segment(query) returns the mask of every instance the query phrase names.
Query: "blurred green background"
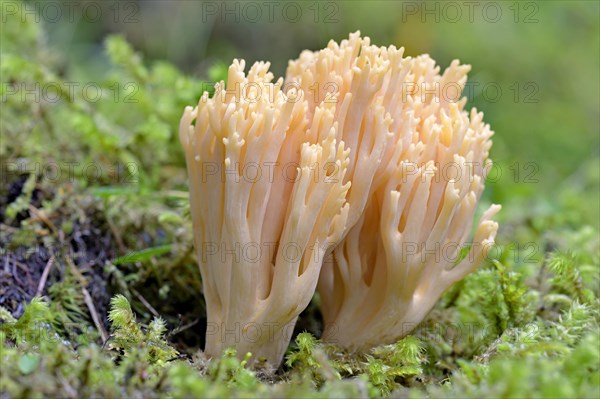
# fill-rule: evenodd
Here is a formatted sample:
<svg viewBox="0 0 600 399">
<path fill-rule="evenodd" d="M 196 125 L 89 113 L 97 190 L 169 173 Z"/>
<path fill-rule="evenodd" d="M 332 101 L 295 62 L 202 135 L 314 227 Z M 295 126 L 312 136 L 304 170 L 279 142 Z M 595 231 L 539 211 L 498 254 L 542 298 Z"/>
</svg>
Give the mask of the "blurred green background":
<svg viewBox="0 0 600 399">
<path fill-rule="evenodd" d="M 358 29 L 376 44 L 404 46 L 408 55 L 428 53 L 444 68 L 455 58 L 472 65 L 466 92 L 470 105 L 483 111 L 495 134 L 491 156 L 498 166 L 486 189 L 485 199 L 506 204 L 514 200 L 526 209 L 534 196 L 537 207 L 573 199 L 565 198 L 568 187 L 591 186 L 589 201 L 577 205 L 584 221 L 598 225 L 599 139 L 599 82 L 600 36 L 598 23 L 600 3 L 594 1 L 488 2 L 342 1 L 274 2 L 252 1 L 117 1 L 46 2 L 25 2 L 26 19 L 38 21 L 47 34 L 42 37 L 48 49 L 42 54 L 28 44 L 26 30 L 21 26 L 11 38 L 10 21 L 4 30 L 4 53 L 13 43 L 57 72 L 60 78 L 82 82 L 100 82 L 107 88 L 112 81 L 127 84 L 127 76 L 116 76 L 114 65 L 121 63 L 129 74 L 133 65 L 153 65 L 145 78 L 143 71 L 133 78 L 146 86 L 147 93 L 131 93 L 143 102 L 138 131 L 133 139 L 117 128 L 108 130 L 116 145 L 131 151 L 151 186 L 164 183 L 152 170 L 154 161 L 171 160 L 178 168 L 183 165 L 175 134 L 181 106 L 195 102 L 203 87 L 194 83 L 219 77 L 233 58 L 243 58 L 249 63 L 259 60 L 271 60 L 274 76 L 283 76 L 289 58 L 294 60 L 303 49 L 315 50 L 325 46 L 330 39 L 340 41 Z M 128 131 L 135 114 L 131 106 L 89 104 L 96 110 L 106 106 L 123 129 Z M 138 154 L 131 146 L 150 141 L 150 136 L 174 144 L 157 150 L 157 156 Z M 105 40 L 110 34 L 121 34 L 143 60 L 136 58 L 116 44 L 111 49 Z M 23 69 L 6 57 L 2 73 L 11 76 L 11 68 Z M 3 1 L 3 21 L 12 14 L 11 1 Z M 185 72 L 186 80 L 163 59 Z M 157 115 L 153 108 L 165 111 Z"/>
</svg>

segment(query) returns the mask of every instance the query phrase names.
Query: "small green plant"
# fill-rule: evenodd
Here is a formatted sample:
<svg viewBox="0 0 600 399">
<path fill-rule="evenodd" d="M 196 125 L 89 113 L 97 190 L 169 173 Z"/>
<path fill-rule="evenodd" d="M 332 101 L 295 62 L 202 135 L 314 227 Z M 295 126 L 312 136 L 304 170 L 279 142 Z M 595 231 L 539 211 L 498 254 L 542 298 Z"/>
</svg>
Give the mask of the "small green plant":
<svg viewBox="0 0 600 399">
<path fill-rule="evenodd" d="M 240 361 L 234 348 L 227 348 L 223 353 L 222 357 L 218 359 L 211 365 L 209 374 L 214 382 L 226 383 L 229 387 L 236 387 L 242 389 L 251 389 L 256 386 L 258 382 L 254 373 L 246 367 L 252 355 L 251 353 L 246 353 L 243 360 Z"/>
<path fill-rule="evenodd" d="M 316 386 L 320 386 L 326 381 L 337 380 L 341 378 L 340 373 L 335 369 L 338 364 L 330 361 L 320 343 L 311 333 L 303 332 L 298 335 L 295 339 L 295 347 L 289 351 L 286 357 L 286 366 L 294 369 L 294 372 L 299 374 L 304 378 L 313 381 Z"/>
<path fill-rule="evenodd" d="M 424 347 L 421 341 L 417 338 L 413 336 L 408 336 L 393 344 L 382 346 L 373 349 L 372 355 L 366 355 L 366 365 L 365 370 L 369 380 L 382 396 L 388 396 L 392 391 L 400 386 L 400 382 L 405 381 L 409 377 L 417 376 L 423 373 L 423 364 L 426 360 Z"/>
<path fill-rule="evenodd" d="M 594 295 L 591 290 L 584 286 L 577 263 L 578 264 L 575 253 L 566 251 L 568 252 L 555 252 L 551 257 L 548 263 L 548 268 L 554 275 L 550 282 L 562 293 L 565 293 L 583 303 L 592 303 L 594 300 Z"/>
<path fill-rule="evenodd" d="M 21 317 L 17 320 L 5 309 L 0 306 L 0 341 L 3 342 L 8 338 L 18 344 L 23 343 L 28 343 L 36 345 L 42 342 L 49 332 L 49 327 L 47 323 L 49 314 L 49 310 L 48 305 L 42 297 L 34 297 L 26 307 Z"/>
<path fill-rule="evenodd" d="M 21 193 L 19 197 L 7 207 L 6 212 L 6 216 L 9 221 L 13 220 L 17 215 L 19 213 L 25 211 L 28 207 L 31 201 L 32 194 L 35 187 L 36 181 L 36 175 L 33 173 L 31 173 L 26 180 L 23 188 Z"/>
<path fill-rule="evenodd" d="M 126 357 L 135 351 L 142 350 L 146 353 L 146 358 L 149 363 L 161 366 L 177 357 L 178 352 L 167 343 L 164 339 L 164 335 L 166 328 L 164 321 L 160 318 L 155 318 L 144 332 L 142 328 L 136 321 L 128 300 L 122 295 L 117 295 L 111 301 L 111 308 L 108 317 L 112 324 L 112 338 L 110 346 L 115 349 L 123 352 L 123 356 Z"/>
</svg>

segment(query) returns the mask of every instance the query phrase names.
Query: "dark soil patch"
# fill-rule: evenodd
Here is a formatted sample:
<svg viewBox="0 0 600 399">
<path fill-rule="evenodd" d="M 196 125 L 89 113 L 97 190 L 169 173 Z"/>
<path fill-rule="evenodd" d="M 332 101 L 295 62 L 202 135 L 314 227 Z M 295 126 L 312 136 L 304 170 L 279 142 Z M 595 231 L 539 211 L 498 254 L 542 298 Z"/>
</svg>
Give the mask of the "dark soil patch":
<svg viewBox="0 0 600 399">
<path fill-rule="evenodd" d="M 177 254 L 172 253 L 141 263 L 123 264 L 115 268 L 111 263 L 117 258 L 133 251 L 171 243 L 174 239 L 173 232 L 163 230 L 155 220 L 145 220 L 133 226 L 126 220 L 118 220 L 119 226 L 111 225 L 106 218 L 105 202 L 71 183 L 49 185 L 39 181 L 32 193 L 30 204 L 36 209 L 26 209 L 10 222 L 1 219 L 0 225 L 0 304 L 17 318 L 21 316 L 25 306 L 37 293 L 49 297 L 53 303 L 64 301 L 69 289 L 80 297 L 75 310 L 89 325 L 94 326 L 89 307 L 80 300 L 83 287 L 91 297 L 94 309 L 108 332 L 110 328 L 107 317 L 111 297 L 118 293 L 126 295 L 142 324 L 149 323 L 156 313 L 166 320 L 170 333 L 169 338 L 179 350 L 192 353 L 203 346 L 206 322 L 199 270 L 192 256 L 191 243 L 183 245 Z M 2 187 L 2 210 L 19 198 L 28 176 L 16 176 Z M 57 308 L 69 313 L 73 307 L 73 303 L 62 303 Z M 159 294 L 165 284 L 171 285 L 167 297 Z M 121 235 L 122 241 L 119 245 L 114 235 L 115 230 Z M 59 287 L 62 293 L 58 298 L 53 291 Z M 70 316 L 62 315 L 61 320 L 69 320 Z M 42 209 L 44 213 L 42 217 L 35 213 Z M 44 281 L 44 270 L 48 267 L 48 271 Z M 54 206 L 43 206 L 52 201 Z"/>
<path fill-rule="evenodd" d="M 0 265 L 0 304 L 18 318 L 22 313 L 25 306 L 36 294 L 47 295 L 49 287 L 58 282 L 63 281 L 69 270 L 79 275 L 91 296 L 96 309 L 104 320 L 106 317 L 110 296 L 107 290 L 107 278 L 103 269 L 105 262 L 115 257 L 116 253 L 107 225 L 97 201 L 90 201 L 76 194 L 71 186 L 62 186 L 63 191 L 65 207 L 59 207 L 50 215 L 45 215 L 47 222 L 54 227 L 66 225 L 72 226 L 68 234 L 62 230 L 57 231 L 47 228 L 31 210 L 20 212 L 11 225 L 0 225 L 0 245 L 3 249 Z M 51 201 L 56 192 L 36 187 L 32 196 L 31 206 L 41 207 L 42 200 Z M 9 184 L 6 205 L 17 199 L 20 194 L 18 190 L 23 188 L 26 177 L 15 180 Z M 52 258 L 46 281 L 40 286 L 43 273 Z"/>
</svg>

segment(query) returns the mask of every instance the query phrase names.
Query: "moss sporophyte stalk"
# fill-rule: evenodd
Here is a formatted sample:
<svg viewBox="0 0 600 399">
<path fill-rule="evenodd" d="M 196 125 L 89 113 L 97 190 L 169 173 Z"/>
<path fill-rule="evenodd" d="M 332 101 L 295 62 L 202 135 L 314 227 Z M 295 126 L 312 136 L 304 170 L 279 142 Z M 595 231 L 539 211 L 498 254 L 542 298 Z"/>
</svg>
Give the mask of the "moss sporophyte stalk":
<svg viewBox="0 0 600 399">
<path fill-rule="evenodd" d="M 288 346 L 295 321 L 318 290 L 325 327 L 322 339 L 355 351 L 398 341 L 420 323 L 447 288 L 478 268 L 493 243 L 499 225 L 492 219 L 501 207 L 493 204 L 472 229 L 477 206 L 491 162 L 488 157 L 493 132 L 476 109 L 466 110 L 466 99 L 461 97 L 470 67 L 455 60 L 442 74 L 430 56 L 404 57 L 404 48 L 374 46 L 357 32 L 338 44 L 332 40 L 324 50 L 302 52 L 297 60 L 290 61 L 285 78 L 275 80 L 268 63 L 256 62 L 246 74 L 244 60 L 233 60 L 226 79 L 216 85 L 212 97 L 205 91 L 196 107 L 187 107 L 181 120 L 179 136 L 186 154 L 194 238 L 207 308 L 206 354 L 219 357 L 225 348 L 235 346 L 240 357 L 252 352 L 251 362 L 262 359 L 272 366 L 279 365 Z M 426 248 L 445 247 L 448 253 L 441 258 Z"/>
</svg>

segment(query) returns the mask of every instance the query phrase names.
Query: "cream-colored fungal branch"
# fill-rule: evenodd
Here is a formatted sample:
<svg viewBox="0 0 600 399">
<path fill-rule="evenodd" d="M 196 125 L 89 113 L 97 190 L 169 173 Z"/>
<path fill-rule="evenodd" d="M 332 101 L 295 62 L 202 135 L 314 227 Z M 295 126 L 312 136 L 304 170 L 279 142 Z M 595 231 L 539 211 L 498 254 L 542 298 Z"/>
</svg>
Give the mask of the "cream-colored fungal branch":
<svg viewBox="0 0 600 399">
<path fill-rule="evenodd" d="M 446 289 L 479 266 L 494 240 L 498 225 L 490 219 L 500 208 L 495 204 L 483 215 L 471 243 L 469 236 L 477 204 L 491 163 L 488 159 L 492 132 L 482 120 L 483 115 L 473 110 L 469 113 L 464 110 L 466 98 L 461 98 L 470 67 L 455 61 L 442 73 L 428 55 L 403 59 L 403 49 L 373 47 L 368 40 L 354 33 L 339 45 L 333 42 L 318 54 L 306 52 L 288 68 L 288 76 L 300 73 L 308 83 L 328 78 L 337 83 L 342 99 L 351 97 L 364 86 L 348 84 L 359 72 L 354 65 L 378 65 L 382 79 L 369 79 L 366 85 L 375 90 L 371 102 L 346 115 L 340 105 L 335 116 L 350 123 L 340 122 L 339 135 L 350 148 L 350 164 L 347 177 L 352 183 L 348 198 L 350 213 L 346 237 L 323 266 L 318 287 L 326 326 L 324 338 L 354 349 L 390 342 L 407 334 L 421 321 Z M 374 103 L 384 108 L 388 140 L 381 151 L 362 151 L 365 164 L 377 164 L 375 171 L 358 166 L 362 147 L 375 148 L 373 144 L 383 133 L 364 122 Z M 463 260 L 458 257 L 469 245 L 471 250 Z"/>
<path fill-rule="evenodd" d="M 403 57 L 404 48 L 380 47 L 371 44 L 368 37 L 362 38 L 357 31 L 339 44 L 332 40 L 325 49 L 315 52 L 303 51 L 298 59 L 289 62 L 285 84 L 302 89 L 308 103 L 308 115 L 323 104 L 336 104 L 335 118 L 339 125 L 336 139 L 343 140 L 350 152 L 348 170 L 344 179 L 353 182 L 347 197 L 350 207 L 347 229 L 351 228 L 358 220 L 371 196 L 384 177 L 399 140 L 405 146 L 419 138 L 415 124 L 445 108 L 451 103 L 460 101 L 462 106 L 466 100 L 460 100 L 469 67 L 454 62 L 443 75 L 439 75 L 439 68 L 429 56 L 423 55 L 416 58 Z"/>
<path fill-rule="evenodd" d="M 350 183 L 343 183 L 348 161 L 348 152 L 336 137 L 336 124 L 333 116 L 334 108 L 325 105 L 318 107 L 308 117 L 306 101 L 301 100 L 301 92 L 294 89 L 282 92 L 282 78 L 275 83 L 266 63 L 255 63 L 246 76 L 243 62 L 236 61 L 230 66 L 227 84 L 219 84 L 212 99 L 205 92 L 196 108 L 186 107 L 180 126 L 180 140 L 184 148 L 189 176 L 191 209 L 196 250 L 202 276 L 208 321 L 205 353 L 217 356 L 227 347 L 234 346 L 242 356 L 247 352 L 253 352 L 253 359 L 265 358 L 273 367 L 279 364 L 289 343 L 294 324 L 299 314 L 308 304 L 315 290 L 323 258 L 331 243 L 337 243 L 345 229 L 348 209 L 345 199 Z"/>
<path fill-rule="evenodd" d="M 392 106 L 386 102 L 386 91 L 385 82 L 394 74 L 406 66 L 402 63 L 402 50 L 390 49 L 389 53 L 382 54 L 379 48 L 369 45 L 369 40 L 356 33 L 339 45 L 332 40 L 325 49 L 316 52 L 306 51 L 302 52 L 299 59 L 289 63 L 286 79 L 287 85 L 296 85 L 302 90 L 308 103 L 308 115 L 312 114 L 316 108 L 325 104 L 335 104 L 335 116 L 338 126 L 336 139 L 343 141 L 350 151 L 348 169 L 345 179 L 353 183 L 348 195 L 349 213 L 347 229 L 357 222 L 372 192 L 372 183 L 380 164 L 386 148 L 393 138 L 390 128 L 392 121 L 389 111 Z"/>
<path fill-rule="evenodd" d="M 483 190 L 486 173 L 489 168 L 488 151 L 491 145 L 489 126 L 482 122 L 482 115 L 474 110 L 469 114 L 462 110 L 463 103 L 437 104 L 433 101 L 429 107 L 435 109 L 422 122 L 418 120 L 411 141 L 399 140 L 380 187 L 375 193 L 357 224 L 353 227 L 325 264 L 319 283 L 326 329 L 323 338 L 352 349 L 362 349 L 379 344 L 392 342 L 410 332 L 423 319 L 445 290 L 474 270 L 481 264 L 494 241 L 498 225 L 491 219 L 500 207 L 494 204 L 485 212 L 476 228 L 473 240 L 469 239 L 477 202 Z M 468 254 L 461 259 L 462 250 L 470 248 Z"/>
</svg>

